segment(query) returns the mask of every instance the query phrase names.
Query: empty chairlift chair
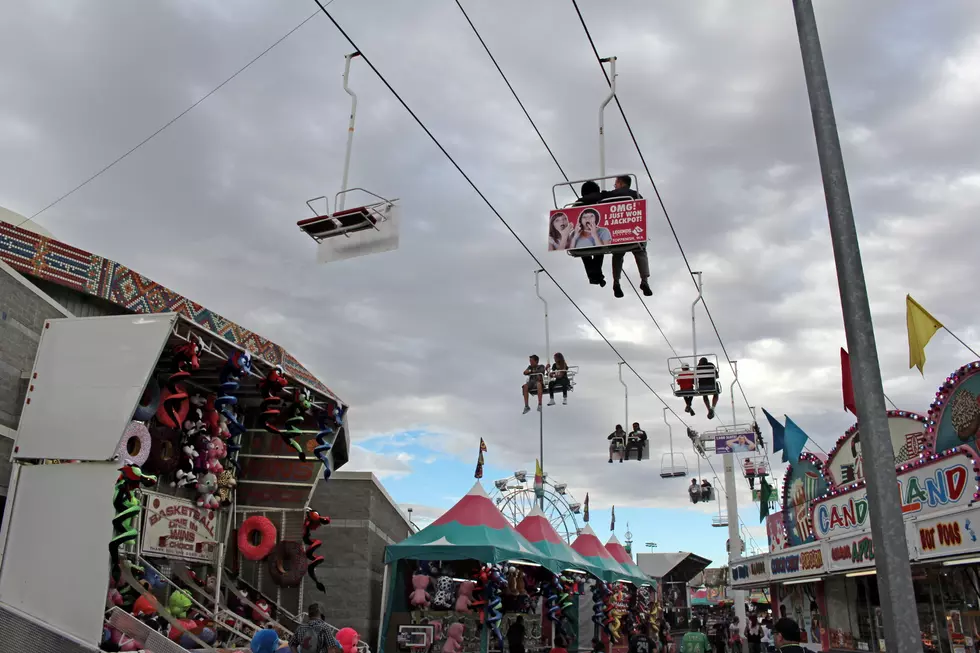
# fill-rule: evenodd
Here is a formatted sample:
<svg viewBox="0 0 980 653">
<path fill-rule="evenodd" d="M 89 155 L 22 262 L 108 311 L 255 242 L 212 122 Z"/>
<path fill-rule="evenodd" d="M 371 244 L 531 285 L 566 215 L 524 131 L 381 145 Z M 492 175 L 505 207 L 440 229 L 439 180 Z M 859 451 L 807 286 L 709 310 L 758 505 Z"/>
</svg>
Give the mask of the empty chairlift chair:
<svg viewBox="0 0 980 653">
<path fill-rule="evenodd" d="M 667 407 L 664 408 L 664 421 L 668 428 L 669 441 L 670 445 L 670 452 L 662 455 L 661 462 L 661 477 L 666 478 L 685 477 L 688 473 L 688 466 L 686 458 L 682 453 L 675 453 L 673 449 L 672 438 L 672 429 L 666 417 Z"/>
</svg>

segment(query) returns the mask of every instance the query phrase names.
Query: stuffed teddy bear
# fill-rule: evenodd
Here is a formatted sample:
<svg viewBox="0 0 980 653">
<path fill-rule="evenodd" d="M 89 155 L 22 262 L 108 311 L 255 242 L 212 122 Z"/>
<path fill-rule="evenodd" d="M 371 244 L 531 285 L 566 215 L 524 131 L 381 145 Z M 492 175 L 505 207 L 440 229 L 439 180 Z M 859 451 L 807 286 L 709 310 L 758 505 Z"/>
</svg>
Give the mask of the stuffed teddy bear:
<svg viewBox="0 0 980 653">
<path fill-rule="evenodd" d="M 473 602 L 473 592 L 475 587 L 475 583 L 471 581 L 463 581 L 458 588 L 458 595 L 455 606 L 455 610 L 458 612 L 471 612 L 470 606 Z"/>
<path fill-rule="evenodd" d="M 413 607 L 428 608 L 431 597 L 426 590 L 431 580 L 428 575 L 420 574 L 414 574 L 412 577 L 413 590 L 410 597 L 410 603 Z"/>
<path fill-rule="evenodd" d="M 224 441 L 220 438 L 215 436 L 210 439 L 210 447 L 208 451 L 208 457 L 205 466 L 208 471 L 219 476 L 224 471 L 223 466 L 219 461 L 227 457 L 227 447 Z"/>
<path fill-rule="evenodd" d="M 198 507 L 213 509 L 220 507 L 220 503 L 214 494 L 218 486 L 217 476 L 212 473 L 206 473 L 201 476 L 197 482 L 196 489 L 199 495 L 196 502 Z"/>
<path fill-rule="evenodd" d="M 461 653 L 463 640 L 464 624 L 457 622 L 449 626 L 445 643 L 441 653 Z"/>
</svg>

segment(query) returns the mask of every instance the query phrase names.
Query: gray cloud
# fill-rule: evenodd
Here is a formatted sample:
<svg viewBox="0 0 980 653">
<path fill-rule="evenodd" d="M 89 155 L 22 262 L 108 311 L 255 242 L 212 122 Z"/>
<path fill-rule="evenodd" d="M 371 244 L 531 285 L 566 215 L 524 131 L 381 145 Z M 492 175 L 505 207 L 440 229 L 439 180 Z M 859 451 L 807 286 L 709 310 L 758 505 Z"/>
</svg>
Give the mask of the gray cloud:
<svg viewBox="0 0 980 653">
<path fill-rule="evenodd" d="M 61 238 L 130 266 L 284 345 L 351 404 L 354 438 L 420 426 L 438 435 L 433 444 L 466 457 L 480 435 L 493 443 L 493 456 L 525 465 L 536 456 L 537 419 L 520 415 L 520 373 L 529 352 L 544 354 L 543 326 L 531 261 L 361 61 L 351 78 L 361 101 L 351 183 L 402 198 L 405 227 L 399 252 L 317 267 L 312 243 L 294 227 L 308 197 L 334 193 L 339 185 L 348 101 L 339 83 L 347 45 L 323 16 L 316 18 L 180 122 L 39 220 Z M 791 416 L 827 450 L 852 419 L 840 409 L 838 353 L 844 338 L 820 178 L 790 5 L 633 1 L 604 12 L 582 3 L 602 55 L 619 55 L 620 95 L 694 269 L 705 270 L 706 297 L 752 404 Z M 924 412 L 936 385 L 969 355 L 942 333 L 931 344 L 925 380 L 907 369 L 903 298 L 908 291 L 968 341 L 980 341 L 970 285 L 980 192 L 976 159 L 978 5 L 964 0 L 933 4 L 837 1 L 817 6 L 868 277 L 886 391 L 900 406 Z M 0 7 L 0 205 L 29 215 L 143 138 L 312 12 L 311 2 L 243 3 L 215 8 L 191 3 L 130 7 L 108 3 L 22 2 Z M 330 9 L 568 291 L 651 385 L 679 412 L 683 404 L 669 398 L 668 348 L 637 301 L 586 285 L 579 262 L 544 250 L 544 216 L 560 176 L 452 3 L 360 3 L 338 0 Z M 509 1 L 466 7 L 572 178 L 596 174 L 596 108 L 605 85 L 570 6 L 556 1 L 528 4 Z M 551 310 L 551 343 L 583 370 L 572 403 L 546 411 L 548 470 L 582 496 L 620 505 L 676 505 L 686 483 L 660 480 L 657 463 L 606 468 L 604 435 L 623 417 L 615 357 L 550 283 L 545 284 Z M 675 348 L 689 352 L 692 287 L 665 221 L 653 210 L 650 248 L 655 294 L 648 302 Z M 667 450 L 660 403 L 632 376 L 630 414 L 652 433 L 656 460 Z M 609 114 L 609 169 L 642 172 L 622 122 Z M 357 448 L 354 464 L 384 473 L 408 473 L 411 461 L 383 460 Z M 706 319 L 698 313 L 699 349 L 722 353 Z M 719 415 L 731 420 L 727 372 Z M 674 420 L 675 449 L 683 449 L 683 427 Z M 737 395 L 738 420 L 747 419 L 747 408 Z M 694 428 L 712 428 L 700 410 Z M 640 192 L 654 196 L 641 176 Z"/>
</svg>

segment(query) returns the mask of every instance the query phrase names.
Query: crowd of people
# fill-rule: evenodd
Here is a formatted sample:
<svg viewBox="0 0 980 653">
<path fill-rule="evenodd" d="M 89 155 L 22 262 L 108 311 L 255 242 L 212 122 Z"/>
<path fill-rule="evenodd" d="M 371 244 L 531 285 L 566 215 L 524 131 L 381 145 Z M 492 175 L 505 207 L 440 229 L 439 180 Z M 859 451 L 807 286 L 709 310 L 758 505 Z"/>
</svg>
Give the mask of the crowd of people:
<svg viewBox="0 0 980 653">
<path fill-rule="evenodd" d="M 740 627 L 738 617 L 716 624 L 713 633 L 707 633 L 701 620 L 695 617 L 691 620 L 688 632 L 684 634 L 679 644 L 674 642 L 667 628 L 661 628 L 659 640 L 653 640 L 643 632 L 631 639 L 629 653 L 743 653 L 743 639 L 749 653 L 807 653 L 800 644 L 801 634 L 799 625 L 791 618 L 782 618 L 774 622 L 768 617 L 760 621 L 756 615 L 750 615 L 744 629 Z"/>
</svg>

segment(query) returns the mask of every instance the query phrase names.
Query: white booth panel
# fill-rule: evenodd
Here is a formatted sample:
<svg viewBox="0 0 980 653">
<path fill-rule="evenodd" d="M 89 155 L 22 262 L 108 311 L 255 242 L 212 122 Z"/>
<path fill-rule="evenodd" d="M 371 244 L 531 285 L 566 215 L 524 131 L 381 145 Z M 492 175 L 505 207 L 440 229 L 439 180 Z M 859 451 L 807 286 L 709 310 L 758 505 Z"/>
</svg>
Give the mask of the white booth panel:
<svg viewBox="0 0 980 653">
<path fill-rule="evenodd" d="M 15 445 L 14 457 L 19 459 L 108 460 L 112 457 L 178 317 L 174 314 L 59 319 L 47 322 L 43 330 Z"/>
<path fill-rule="evenodd" d="M 19 474 L 0 575 L 0 602 L 28 614 L 60 631 L 86 642 L 97 644 L 101 638 L 104 607 L 109 578 L 109 542 L 112 536 L 113 488 L 119 473 L 114 464 L 108 462 L 28 466 L 22 467 Z"/>
</svg>

